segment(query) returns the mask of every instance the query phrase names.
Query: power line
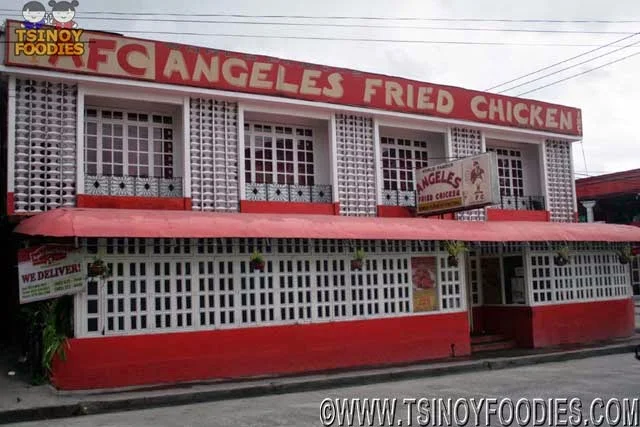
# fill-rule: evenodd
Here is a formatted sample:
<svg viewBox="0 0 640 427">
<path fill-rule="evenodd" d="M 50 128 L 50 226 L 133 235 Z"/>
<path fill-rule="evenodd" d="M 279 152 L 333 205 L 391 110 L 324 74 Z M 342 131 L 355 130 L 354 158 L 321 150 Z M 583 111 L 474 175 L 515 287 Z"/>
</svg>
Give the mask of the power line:
<svg viewBox="0 0 640 427">
<path fill-rule="evenodd" d="M 111 17 L 83 16 L 82 20 L 126 21 L 158 22 L 181 23 L 212 24 L 267 25 L 301 27 L 324 27 L 347 28 L 362 28 L 393 29 L 451 31 L 495 32 L 549 33 L 566 34 L 602 34 L 623 35 L 636 34 L 629 31 L 576 30 L 538 29 L 504 28 L 451 27 L 414 26 L 398 25 L 362 24 L 320 23 L 312 22 L 308 23 L 300 22 L 271 22 L 249 21 L 208 20 L 192 19 L 167 19 L 159 18 Z"/>
<path fill-rule="evenodd" d="M 518 77 L 513 79 L 494 86 L 490 88 L 486 89 L 486 92 L 508 84 L 522 79 L 554 67 L 558 65 L 562 64 L 589 54 L 613 45 L 640 34 L 640 32 L 622 38 L 583 53 L 553 64 Z"/>
<path fill-rule="evenodd" d="M 629 24 L 640 23 L 640 20 L 613 20 L 591 19 L 524 19 L 502 18 L 428 18 L 416 17 L 362 16 L 344 16 L 328 15 L 324 16 L 312 15 L 264 15 L 229 13 L 214 13 L 210 14 L 192 13 L 158 12 L 137 12 L 107 11 L 88 11 L 80 10 L 81 15 L 89 14 L 100 15 L 133 16 L 151 16 L 210 17 L 249 18 L 274 19 L 278 18 L 295 19 L 320 19 L 343 20 L 409 21 L 442 22 L 496 22 L 507 23 L 511 22 L 516 23 L 568 23 L 591 24 Z M 20 15 L 22 11 L 21 9 L 0 9 L 0 11 L 7 12 L 14 12 Z"/>
<path fill-rule="evenodd" d="M 588 175 L 588 170 L 586 158 L 583 141 L 581 139 L 580 143 L 583 159 L 585 166 L 585 171 Z"/>
<path fill-rule="evenodd" d="M 590 62 L 603 57 L 625 49 L 631 47 L 640 43 L 640 40 L 635 42 L 603 54 L 597 56 L 567 67 L 561 69 L 534 79 L 526 81 L 517 85 L 508 88 L 498 92 L 498 93 L 502 94 L 506 92 L 529 84 L 543 79 L 553 75 L 558 74 L 565 71 Z"/>
<path fill-rule="evenodd" d="M 640 54 L 640 51 L 635 53 L 631 54 L 613 61 L 606 63 L 602 65 L 573 75 L 565 78 L 531 90 L 515 95 L 517 97 L 531 93 L 542 89 L 571 79 L 588 73 L 602 68 L 606 66 L 614 64 L 630 58 Z"/>
<path fill-rule="evenodd" d="M 138 34 L 174 35 L 191 36 L 251 38 L 286 39 L 301 40 L 340 41 L 371 42 L 376 42 L 413 44 L 432 44 L 455 45 L 472 45 L 495 46 L 518 46 L 541 47 L 591 47 L 600 45 L 584 44 L 560 43 L 529 43 L 507 42 L 489 42 L 467 41 L 433 40 L 418 40 L 396 39 L 334 37 L 312 36 L 295 36 L 247 34 L 213 33 L 189 32 L 152 31 L 138 30 L 111 30 L 108 32 Z"/>
</svg>

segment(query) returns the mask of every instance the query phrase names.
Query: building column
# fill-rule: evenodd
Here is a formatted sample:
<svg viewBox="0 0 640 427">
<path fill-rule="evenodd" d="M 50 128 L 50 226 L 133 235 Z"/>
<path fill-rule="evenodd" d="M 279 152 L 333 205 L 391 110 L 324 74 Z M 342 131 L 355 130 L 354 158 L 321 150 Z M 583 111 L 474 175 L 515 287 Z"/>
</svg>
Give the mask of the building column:
<svg viewBox="0 0 640 427">
<path fill-rule="evenodd" d="M 587 222 L 591 223 L 594 222 L 594 216 L 593 209 L 596 203 L 596 201 L 581 201 L 582 206 L 586 209 L 587 217 Z"/>
</svg>

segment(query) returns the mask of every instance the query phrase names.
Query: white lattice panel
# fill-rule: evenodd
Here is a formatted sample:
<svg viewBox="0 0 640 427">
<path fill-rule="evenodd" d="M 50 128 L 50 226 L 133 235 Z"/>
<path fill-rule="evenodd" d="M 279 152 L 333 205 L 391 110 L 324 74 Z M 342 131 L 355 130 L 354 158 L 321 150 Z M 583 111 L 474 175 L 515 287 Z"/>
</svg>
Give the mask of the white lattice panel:
<svg viewBox="0 0 640 427">
<path fill-rule="evenodd" d="M 76 85 L 48 81 L 16 79 L 15 157 L 14 194 L 14 212 L 40 212 L 64 206 L 75 206 L 76 190 L 76 125 L 77 89 Z"/>
<path fill-rule="evenodd" d="M 551 220 L 558 222 L 574 222 L 574 183 L 572 175 L 571 158 L 571 147 L 570 142 L 559 140 L 546 140 L 545 146 L 547 188 L 547 208 L 550 212 Z"/>
<path fill-rule="evenodd" d="M 381 283 L 382 287 L 381 302 L 381 311 L 384 315 L 403 313 L 411 312 L 411 282 L 409 266 L 409 259 L 406 257 L 386 257 L 381 260 Z"/>
<path fill-rule="evenodd" d="M 464 273 L 461 269 L 465 262 L 460 262 L 458 267 L 450 267 L 447 260 L 448 256 L 440 256 L 438 259 L 439 264 L 440 284 L 440 295 L 441 309 L 446 310 L 456 310 L 463 307 L 462 294 L 462 290 Z"/>
<path fill-rule="evenodd" d="M 333 319 L 346 318 L 349 312 L 348 307 L 349 298 L 347 280 L 346 260 L 342 259 L 318 259 L 316 262 L 316 272 L 315 276 L 316 284 L 316 318 L 319 320 L 329 320 Z"/>
<path fill-rule="evenodd" d="M 482 152 L 482 140 L 481 131 L 467 128 L 453 127 L 450 132 L 451 138 L 451 152 L 450 157 L 457 159 L 472 156 Z M 478 221 L 485 221 L 485 210 L 482 208 L 456 213 L 457 220 Z"/>
<path fill-rule="evenodd" d="M 193 210 L 212 211 L 238 211 L 238 116 L 237 103 L 199 98 L 192 98 L 190 104 L 190 131 L 191 184 L 192 206 Z"/>
<path fill-rule="evenodd" d="M 351 271 L 351 292 L 352 316 L 357 317 L 375 316 L 379 314 L 380 310 L 379 304 L 380 302 L 380 289 L 378 285 L 378 276 L 377 278 L 378 263 L 378 259 L 366 259 L 361 271 Z"/>
<path fill-rule="evenodd" d="M 537 254 L 531 257 L 531 278 L 533 297 L 532 304 L 548 302 L 552 301 L 553 293 L 552 287 L 553 281 L 552 273 L 553 261 L 553 256 L 549 254 L 545 255 Z"/>
<path fill-rule="evenodd" d="M 576 251 L 571 253 L 569 257 L 569 263 L 563 266 L 557 266 L 554 262 L 555 252 L 537 252 L 530 255 L 530 273 L 533 295 L 533 304 L 556 303 L 565 303 L 581 301 L 615 299 L 630 296 L 629 275 L 628 266 L 620 263 L 615 252 L 610 249 L 606 251 Z"/>
<path fill-rule="evenodd" d="M 376 216 L 376 196 L 373 127 L 373 119 L 366 117 L 343 114 L 336 115 L 338 191 L 341 215 Z"/>
<path fill-rule="evenodd" d="M 278 289 L 280 309 L 280 319 L 288 321 L 311 321 L 313 314 L 313 310 L 312 273 L 311 268 L 312 262 L 309 260 L 294 260 L 290 259 L 286 260 L 278 260 Z"/>
<path fill-rule="evenodd" d="M 397 316 L 413 312 L 410 262 L 411 256 L 437 255 L 441 279 L 439 293 L 441 311 L 463 311 L 463 268 L 451 268 L 446 265 L 446 252 L 435 252 L 434 242 L 316 240 L 292 239 L 95 239 L 86 241 L 87 264 L 97 255 L 113 268 L 113 276 L 102 283 L 90 282 L 86 293 L 79 295 L 77 301 L 83 312 L 79 336 L 113 335 L 146 332 L 219 329 L 238 327 Z M 266 263 L 264 272 L 249 270 L 249 256 L 256 248 L 264 254 Z M 367 252 L 362 270 L 350 270 L 354 248 L 361 248 Z"/>
</svg>

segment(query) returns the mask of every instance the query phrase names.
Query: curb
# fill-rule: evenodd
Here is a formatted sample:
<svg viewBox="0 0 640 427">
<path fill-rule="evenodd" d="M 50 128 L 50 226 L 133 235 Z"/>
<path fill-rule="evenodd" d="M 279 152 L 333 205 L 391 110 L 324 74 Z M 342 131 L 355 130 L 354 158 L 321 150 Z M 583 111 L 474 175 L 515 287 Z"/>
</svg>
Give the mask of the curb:
<svg viewBox="0 0 640 427">
<path fill-rule="evenodd" d="M 345 375 L 307 380 L 303 377 L 273 378 L 266 384 L 244 386 L 231 383 L 233 387 L 226 389 L 209 390 L 154 396 L 127 398 L 112 400 L 87 400 L 72 404 L 58 405 L 4 411 L 0 411 L 0 424 L 110 413 L 217 401 L 271 395 L 326 389 L 330 388 L 365 385 L 375 383 L 448 375 L 477 371 L 487 371 L 554 362 L 558 362 L 631 352 L 638 346 L 638 342 L 612 345 L 604 347 L 536 355 L 499 358 L 465 362 L 449 366 L 422 366 L 397 370 L 390 368 L 382 372 L 367 373 L 355 372 L 351 375 Z"/>
</svg>

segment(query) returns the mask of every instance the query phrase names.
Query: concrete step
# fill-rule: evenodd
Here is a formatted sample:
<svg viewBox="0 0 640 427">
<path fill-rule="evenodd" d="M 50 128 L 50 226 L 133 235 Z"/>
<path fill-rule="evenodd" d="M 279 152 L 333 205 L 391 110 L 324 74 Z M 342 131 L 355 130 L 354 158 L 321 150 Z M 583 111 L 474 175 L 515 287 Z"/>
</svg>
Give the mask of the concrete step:
<svg viewBox="0 0 640 427">
<path fill-rule="evenodd" d="M 489 351 L 505 350 L 512 349 L 517 347 L 515 340 L 501 340 L 503 341 L 488 342 L 476 344 L 471 344 L 471 353 L 475 353 Z"/>
<path fill-rule="evenodd" d="M 471 344 L 477 344 L 495 342 L 508 340 L 508 338 L 501 334 L 484 334 L 482 335 L 472 335 L 471 338 Z"/>
</svg>

